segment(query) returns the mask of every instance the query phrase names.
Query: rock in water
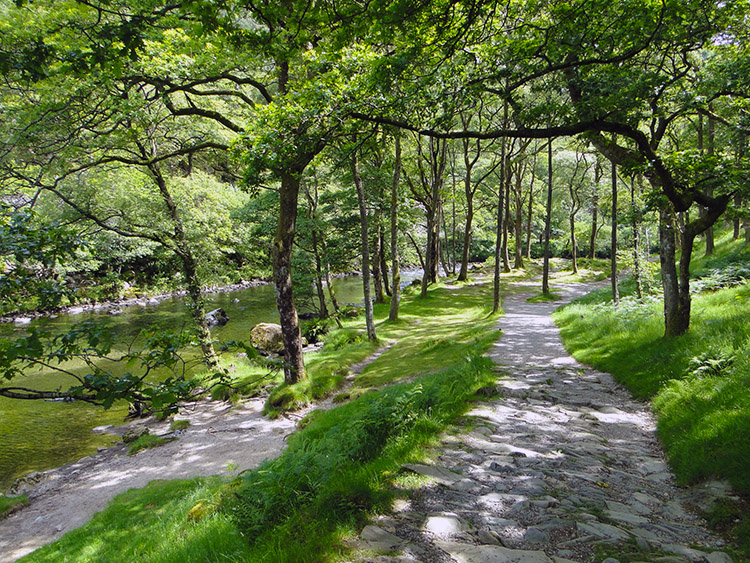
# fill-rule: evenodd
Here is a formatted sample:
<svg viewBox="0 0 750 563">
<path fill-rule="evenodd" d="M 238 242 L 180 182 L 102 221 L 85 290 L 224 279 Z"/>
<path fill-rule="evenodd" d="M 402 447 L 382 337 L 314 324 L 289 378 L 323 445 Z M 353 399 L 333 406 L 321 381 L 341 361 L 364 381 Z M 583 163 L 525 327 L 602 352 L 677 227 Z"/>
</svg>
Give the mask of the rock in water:
<svg viewBox="0 0 750 563">
<path fill-rule="evenodd" d="M 261 351 L 280 354 L 284 351 L 283 339 L 280 325 L 272 323 L 259 323 L 250 331 L 250 338 L 252 346 Z"/>
<path fill-rule="evenodd" d="M 230 320 L 228 316 L 225 311 L 221 307 L 211 311 L 206 314 L 205 318 L 209 327 L 218 326 L 223 326 L 227 324 Z"/>
</svg>

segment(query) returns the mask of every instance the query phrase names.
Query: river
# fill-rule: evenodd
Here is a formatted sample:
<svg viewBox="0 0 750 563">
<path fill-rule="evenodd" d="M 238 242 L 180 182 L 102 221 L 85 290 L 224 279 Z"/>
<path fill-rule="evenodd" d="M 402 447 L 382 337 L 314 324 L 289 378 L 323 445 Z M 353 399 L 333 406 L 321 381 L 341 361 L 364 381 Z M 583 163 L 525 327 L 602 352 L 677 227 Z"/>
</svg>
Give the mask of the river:
<svg viewBox="0 0 750 563">
<path fill-rule="evenodd" d="M 121 424 L 127 412 L 126 405 L 117 405 L 106 411 L 99 407 L 77 402 L 71 403 L 14 400 L 0 397 L 0 493 L 18 477 L 31 471 L 40 471 L 64 464 L 95 452 L 97 447 L 111 445 L 117 438 L 107 434 L 94 434 L 91 429 L 101 425 Z M 96 320 L 112 328 L 117 336 L 117 342 L 129 342 L 141 329 L 157 324 L 174 328 L 190 322 L 184 298 L 170 298 L 155 305 L 126 307 L 121 314 L 115 316 L 102 312 L 86 312 L 76 315 L 64 314 L 54 318 L 40 318 L 32 321 L 32 325 L 55 333 L 69 330 L 73 325 L 85 320 Z M 219 341 L 247 340 L 252 327 L 259 322 L 278 322 L 273 285 L 264 285 L 230 292 L 205 295 L 206 311 L 222 307 L 231 320 L 227 325 L 212 329 L 213 337 Z M 362 301 L 362 285 L 360 276 L 336 278 L 333 283 L 338 300 L 342 303 L 358 303 Z M 16 386 L 25 384 L 41 389 L 54 389 L 67 382 L 50 373 L 37 373 L 12 381 Z M 2 324 L 0 328 L 0 338 L 11 338 L 24 335 L 26 327 L 17 327 L 12 324 Z M 402 273 L 402 283 L 407 283 L 419 276 L 420 271 Z"/>
</svg>

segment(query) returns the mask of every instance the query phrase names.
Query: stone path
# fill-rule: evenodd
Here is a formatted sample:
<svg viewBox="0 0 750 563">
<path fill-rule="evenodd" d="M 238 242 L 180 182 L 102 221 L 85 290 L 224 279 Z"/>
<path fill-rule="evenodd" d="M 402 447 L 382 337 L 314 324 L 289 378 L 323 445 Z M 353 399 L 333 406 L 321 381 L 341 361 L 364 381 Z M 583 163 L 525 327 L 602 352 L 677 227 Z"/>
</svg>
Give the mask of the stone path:
<svg viewBox="0 0 750 563">
<path fill-rule="evenodd" d="M 688 506 L 709 504 L 718 496 L 729 494 L 723 483 L 709 483 L 690 491 L 676 487 L 655 435 L 654 421 L 645 405 L 634 400 L 607 375 L 581 365 L 566 353 L 549 315 L 562 302 L 530 304 L 525 301 L 531 293 L 512 294 L 502 303 L 506 313 L 499 323 L 503 335 L 490 352 L 499 373 L 497 395 L 469 413 L 464 432 L 444 438 L 432 465 L 410 465 L 403 468 L 431 478 L 410 501 L 399 501 L 391 515 L 379 517 L 362 531 L 357 546 L 381 554 L 356 560 L 360 562 L 397 563 L 418 562 L 501 563 L 563 563 L 567 561 L 603 561 L 607 563 L 638 561 L 731 563 L 732 559 L 721 551 L 722 541 L 709 533 Z M 591 285 L 557 285 L 567 300 L 590 291 Z"/>
</svg>

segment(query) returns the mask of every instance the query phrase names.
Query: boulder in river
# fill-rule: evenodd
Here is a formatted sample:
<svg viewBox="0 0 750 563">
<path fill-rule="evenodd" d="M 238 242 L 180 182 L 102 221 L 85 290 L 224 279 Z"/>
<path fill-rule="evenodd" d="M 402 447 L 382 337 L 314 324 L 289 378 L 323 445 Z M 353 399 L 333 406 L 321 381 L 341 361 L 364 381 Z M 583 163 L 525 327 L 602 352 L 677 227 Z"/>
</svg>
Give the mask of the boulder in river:
<svg viewBox="0 0 750 563">
<path fill-rule="evenodd" d="M 280 325 L 273 323 L 258 323 L 250 332 L 251 345 L 260 351 L 265 352 L 281 354 L 284 350 L 283 338 Z"/>
<path fill-rule="evenodd" d="M 230 320 L 226 312 L 222 308 L 218 308 L 211 311 L 206 314 L 205 318 L 209 327 L 218 326 L 223 326 L 227 324 Z"/>
</svg>

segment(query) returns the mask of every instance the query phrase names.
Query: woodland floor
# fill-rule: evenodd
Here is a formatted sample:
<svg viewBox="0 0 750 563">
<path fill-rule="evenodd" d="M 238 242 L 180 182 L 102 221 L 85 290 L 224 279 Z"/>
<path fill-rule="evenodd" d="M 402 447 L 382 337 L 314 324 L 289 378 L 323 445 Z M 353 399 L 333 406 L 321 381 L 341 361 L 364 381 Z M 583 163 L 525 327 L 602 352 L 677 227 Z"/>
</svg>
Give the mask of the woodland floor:
<svg viewBox="0 0 750 563">
<path fill-rule="evenodd" d="M 356 546 L 372 553 L 390 553 L 355 559 L 359 562 L 398 563 L 419 562 L 500 563 L 561 563 L 567 561 L 660 561 L 667 562 L 706 561 L 714 563 L 732 561 L 722 550 L 723 541 L 707 531 L 694 511 L 728 492 L 726 485 L 716 481 L 689 489 L 676 487 L 655 434 L 655 423 L 646 405 L 635 401 L 607 375 L 577 363 L 565 350 L 550 315 L 561 304 L 594 288 L 592 284 L 558 284 L 553 289 L 563 293 L 564 301 L 531 304 L 525 300 L 534 293 L 510 293 L 503 303 L 505 314 L 498 323 L 504 333 L 490 351 L 500 378 L 493 396 L 474 408 L 453 432 L 444 436 L 430 464 L 406 466 L 409 471 L 428 477 L 428 483 L 395 507 L 394 513 L 377 518 L 363 530 Z"/>
</svg>

